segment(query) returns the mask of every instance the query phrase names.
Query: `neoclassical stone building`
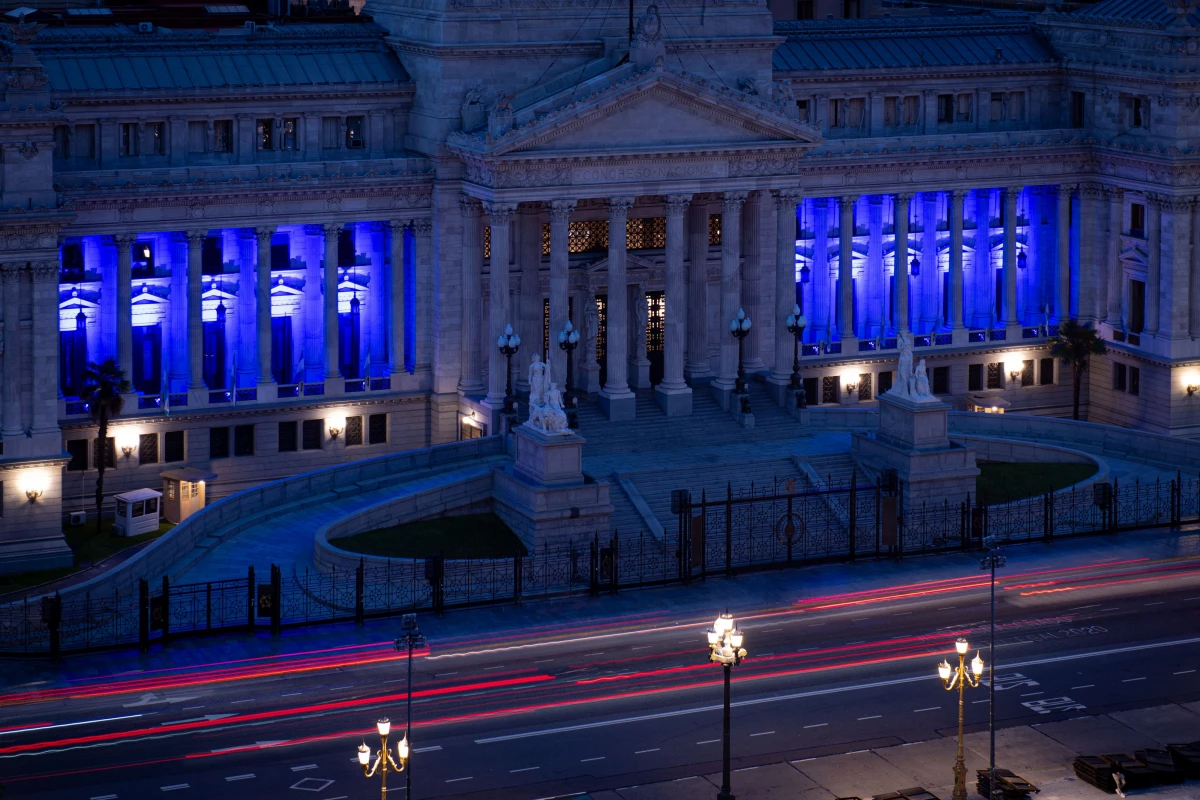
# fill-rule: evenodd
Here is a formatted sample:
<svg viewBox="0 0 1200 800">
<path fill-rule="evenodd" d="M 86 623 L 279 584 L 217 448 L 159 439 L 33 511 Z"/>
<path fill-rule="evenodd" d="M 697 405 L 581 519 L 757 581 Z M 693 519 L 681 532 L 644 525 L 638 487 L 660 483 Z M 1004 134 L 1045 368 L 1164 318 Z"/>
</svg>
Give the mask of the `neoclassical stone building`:
<svg viewBox="0 0 1200 800">
<path fill-rule="evenodd" d="M 1191 8 L 1153 0 L 1106 0 L 1070 14 L 1000 12 L 796 21 L 797 9 L 749 0 L 636 4 L 634 36 L 625 2 L 558 0 L 369 0 L 363 12 L 272 17 L 284 4 L 146 9 L 66 9 L 8 18 L 0 64 L 5 95 L 0 137 L 1 340 L 0 572 L 54 566 L 70 558 L 60 533 L 65 512 L 91 506 L 97 431 L 78 396 L 85 362 L 115 358 L 135 387 L 111 430 L 110 491 L 157 484 L 160 470 L 188 463 L 219 474 L 211 495 L 350 458 L 496 432 L 507 376 L 495 340 L 510 324 L 523 340 L 516 389 L 531 351 L 545 352 L 560 383 L 567 367 L 556 337 L 569 319 L 584 335 L 571 378 L 615 420 L 634 417 L 634 391 L 654 392 L 662 414 L 688 415 L 695 391 L 729 402 L 739 357 L 728 323 L 741 308 L 754 322 L 743 353 L 757 386 L 780 398 L 792 371 L 792 340 L 782 320 L 799 303 L 807 319 L 801 362 L 810 404 L 868 402 L 890 385 L 898 332 L 911 331 L 938 393 L 960 408 L 999 406 L 1032 413 L 1069 414 L 1069 376 L 1048 358 L 1048 337 L 1067 316 L 1098 326 L 1111 349 L 1089 374 L 1084 401 L 1088 419 L 1186 435 L 1200 431 L 1200 253 L 1197 248 L 1200 31 Z"/>
</svg>

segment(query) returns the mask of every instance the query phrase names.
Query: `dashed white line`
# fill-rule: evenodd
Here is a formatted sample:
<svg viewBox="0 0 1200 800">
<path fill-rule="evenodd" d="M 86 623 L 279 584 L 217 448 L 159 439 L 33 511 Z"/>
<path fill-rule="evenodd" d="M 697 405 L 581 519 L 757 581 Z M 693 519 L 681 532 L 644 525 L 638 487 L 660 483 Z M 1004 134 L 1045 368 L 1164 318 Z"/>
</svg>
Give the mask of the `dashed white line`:
<svg viewBox="0 0 1200 800">
<path fill-rule="evenodd" d="M 584 658 L 585 657 L 589 657 L 600 656 L 606 654 L 603 652 L 597 652 L 593 653 L 585 654 Z"/>
<path fill-rule="evenodd" d="M 606 757 L 592 757 L 590 758 L 582 759 L 580 763 L 595 762 L 593 761 L 605 760 Z"/>
<path fill-rule="evenodd" d="M 911 615 L 912 612 L 898 612 L 900 613 L 892 614 L 895 616 Z"/>
<path fill-rule="evenodd" d="M 439 677 L 450 676 L 458 674 L 457 670 L 456 671 L 449 672 L 439 673 L 435 674 L 435 677 Z M 534 662 L 537 663 L 539 662 Z"/>
<path fill-rule="evenodd" d="M 281 697 L 287 697 L 298 696 L 302 694 L 302 692 L 290 692 L 292 693 L 287 693 L 281 694 Z"/>
<path fill-rule="evenodd" d="M 1195 668 L 1172 673 L 1175 675 L 1179 675 L 1188 674 L 1196 672 Z"/>
<path fill-rule="evenodd" d="M 1141 681 L 1147 679 L 1144 677 L 1135 677 L 1137 678 L 1123 679 L 1122 682 L 1132 682 Z"/>
<path fill-rule="evenodd" d="M 107 795 L 103 795 L 90 798 L 90 800 L 116 800 L 119 796 L 115 794 L 109 794 Z"/>
<path fill-rule="evenodd" d="M 254 699 L 247 699 L 243 700 L 231 701 L 231 704 L 240 704 L 245 703 L 254 702 Z"/>
<path fill-rule="evenodd" d="M 660 748 L 650 748 L 652 749 L 647 749 L 635 751 L 634 755 L 651 753 L 660 751 Z"/>
<path fill-rule="evenodd" d="M 874 715 L 868 716 L 858 718 L 858 721 L 862 721 L 876 719 L 881 718 L 882 715 Z"/>
<path fill-rule="evenodd" d="M 754 737 L 770 735 L 775 734 L 775 731 L 768 731 L 764 732 L 753 733 L 749 736 Z"/>
<path fill-rule="evenodd" d="M 553 661 L 556 659 L 542 659 L 544 660 L 540 660 L 532 662 L 534 664 L 548 663 Z"/>
<path fill-rule="evenodd" d="M 1112 607 L 1110 608 L 1102 609 L 1100 613 L 1104 613 L 1106 612 L 1120 610 L 1119 607 Z"/>
<path fill-rule="evenodd" d="M 654 646 L 638 646 L 640 647 L 635 647 L 631 649 L 634 651 L 644 650 L 647 649 L 652 649 L 650 648 Z"/>
<path fill-rule="evenodd" d="M 536 770 L 540 769 L 540 766 L 534 766 L 530 767 L 522 768 L 510 770 L 510 773 L 519 773 Z"/>
<path fill-rule="evenodd" d="M 811 757 L 803 759 L 788 762 L 791 763 L 803 763 L 811 761 L 816 760 L 816 757 Z"/>
<path fill-rule="evenodd" d="M 1156 601 L 1154 602 L 1150 602 L 1143 604 L 1146 606 L 1152 606 L 1164 604 L 1165 601 Z"/>
<path fill-rule="evenodd" d="M 805 729 L 809 729 L 814 728 L 823 727 L 828 725 L 828 723 L 819 723 L 817 724 L 813 724 L 804 726 Z"/>
<path fill-rule="evenodd" d="M 1096 684 L 1088 684 L 1084 685 L 1075 686 L 1071 687 L 1072 690 L 1076 690 L 1086 688 L 1094 688 Z"/>
<path fill-rule="evenodd" d="M 771 656 L 775 655 L 774 651 L 769 651 L 771 652 L 766 652 L 758 653 L 759 658 L 760 657 Z"/>
<path fill-rule="evenodd" d="M 1036 692 L 1026 693 L 1019 695 L 1022 697 L 1031 697 L 1041 695 L 1045 693 L 1044 691 L 1040 691 Z"/>
<path fill-rule="evenodd" d="M 228 776 L 224 779 L 228 782 L 232 782 L 251 779 L 253 779 L 257 776 L 253 773 L 241 774 L 243 775 Z"/>
<path fill-rule="evenodd" d="M 179 710 L 183 711 L 202 709 L 205 706 L 202 705 L 198 706 L 184 707 Z"/>
<path fill-rule="evenodd" d="M 749 771 L 758 769 L 758 766 L 752 766 L 750 767 L 740 768 L 733 771 L 736 772 Z"/>
<path fill-rule="evenodd" d="M 715 743 L 721 741 L 718 739 L 713 739 L 711 740 L 707 740 L 699 741 L 695 744 L 700 745 Z"/>
<path fill-rule="evenodd" d="M 991 701 L 988 699 L 984 699 L 980 700 L 972 701 L 972 704 L 976 704 L 987 703 Z"/>
<path fill-rule="evenodd" d="M 941 607 L 936 610 L 942 611 L 947 610 L 952 610 L 956 608 L 956 606 L 948 606 L 946 607 Z"/>
<path fill-rule="evenodd" d="M 442 750 L 442 746 L 438 745 L 439 746 L 430 746 L 419 748 L 415 748 L 411 751 L 414 753 L 421 753 L 438 751 Z"/>
<path fill-rule="evenodd" d="M 1098 607 L 1102 604 L 1092 604 L 1088 605 L 1077 607 L 1072 608 L 1068 610 L 1081 610 Z"/>
<path fill-rule="evenodd" d="M 499 665 L 497 666 L 489 667 L 484 669 L 483 671 L 492 671 L 501 669 L 505 669 L 505 665 Z"/>
<path fill-rule="evenodd" d="M 451 783 L 464 781 L 473 779 L 473 777 L 469 776 L 465 777 L 457 778 L 453 779 L 449 779 L 444 782 Z"/>
<path fill-rule="evenodd" d="M 316 769 L 318 765 L 314 764 L 303 765 L 295 766 L 291 767 L 291 771 L 295 772 Z"/>
<path fill-rule="evenodd" d="M 185 783 L 167 786 L 163 786 L 159 789 L 164 792 L 186 789 L 190 788 L 190 784 Z"/>
<path fill-rule="evenodd" d="M 784 630 L 781 628 L 772 628 L 770 629 L 762 629 L 757 632 L 765 633 L 778 632 Z"/>
<path fill-rule="evenodd" d="M 918 709 L 915 709 L 913 713 L 920 713 L 928 711 L 936 710 L 940 710 L 940 706 L 936 707 L 930 707 Z"/>
<path fill-rule="evenodd" d="M 853 622 L 869 620 L 869 617 L 859 617 L 861 618 L 856 618 L 852 619 Z"/>
</svg>

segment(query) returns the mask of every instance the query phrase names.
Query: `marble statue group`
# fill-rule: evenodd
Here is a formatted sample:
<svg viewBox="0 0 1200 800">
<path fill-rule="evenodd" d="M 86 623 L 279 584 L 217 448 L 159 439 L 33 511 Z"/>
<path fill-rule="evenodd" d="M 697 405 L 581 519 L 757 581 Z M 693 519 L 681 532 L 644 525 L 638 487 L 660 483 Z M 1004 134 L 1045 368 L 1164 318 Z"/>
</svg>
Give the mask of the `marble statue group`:
<svg viewBox="0 0 1200 800">
<path fill-rule="evenodd" d="M 899 355 L 896 379 L 888 393 L 895 397 L 918 401 L 936 400 L 931 391 L 925 359 L 921 359 L 914 368 L 913 361 L 913 338 L 911 332 L 903 331 L 898 336 Z"/>
<path fill-rule="evenodd" d="M 528 374 L 528 379 L 530 390 L 529 405 L 530 413 L 526 424 L 535 429 L 549 433 L 570 433 L 561 392 L 555 383 L 550 380 L 549 363 L 542 361 L 540 354 L 534 352 Z"/>
</svg>

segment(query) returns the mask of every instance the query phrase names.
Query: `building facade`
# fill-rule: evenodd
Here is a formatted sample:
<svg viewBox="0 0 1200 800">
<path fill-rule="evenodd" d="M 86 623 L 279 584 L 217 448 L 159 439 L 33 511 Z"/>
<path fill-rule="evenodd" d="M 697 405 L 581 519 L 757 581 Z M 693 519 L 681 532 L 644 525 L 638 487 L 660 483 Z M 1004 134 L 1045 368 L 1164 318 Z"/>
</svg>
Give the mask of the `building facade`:
<svg viewBox="0 0 1200 800">
<path fill-rule="evenodd" d="M 1083 403 L 1090 420 L 1187 435 L 1200 431 L 1200 252 L 1197 235 L 1200 34 L 1195 16 L 1157 0 L 1107 0 L 1072 13 L 977 12 L 912 18 L 778 20 L 757 0 L 637 5 L 632 38 L 625 4 L 552 0 L 369 1 L 362 14 L 274 17 L 243 6 L 208 6 L 202 19 L 104 7 L 7 18 L 0 196 L 1 359 L 0 571 L 69 564 L 62 517 L 92 505 L 97 430 L 79 394 L 84 364 L 114 358 L 134 385 L 110 431 L 109 492 L 159 484 L 159 471 L 186 463 L 218 474 L 210 496 L 356 457 L 494 433 L 509 378 L 495 340 L 511 325 L 524 341 L 513 371 L 518 392 L 530 352 L 544 352 L 556 382 L 567 376 L 557 336 L 568 320 L 584 334 L 570 377 L 617 420 L 634 415 L 634 391 L 653 391 L 663 414 L 688 415 L 696 390 L 728 400 L 739 362 L 729 323 L 741 308 L 754 322 L 744 345 L 745 369 L 780 396 L 792 373 L 792 340 L 782 321 L 796 303 L 805 315 L 802 368 L 810 404 L 867 403 L 890 386 L 899 332 L 911 331 L 937 393 L 956 406 L 1069 415 L 1071 378 L 1047 354 L 1057 322 L 1070 316 L 1098 327 L 1111 349 L 1088 376 Z"/>
</svg>

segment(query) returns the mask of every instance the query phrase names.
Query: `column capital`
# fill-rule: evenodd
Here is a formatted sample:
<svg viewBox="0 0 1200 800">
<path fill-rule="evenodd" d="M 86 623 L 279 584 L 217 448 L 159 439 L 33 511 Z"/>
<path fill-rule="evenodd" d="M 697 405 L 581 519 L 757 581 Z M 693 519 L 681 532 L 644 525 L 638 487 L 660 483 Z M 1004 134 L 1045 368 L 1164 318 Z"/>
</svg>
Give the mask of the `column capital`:
<svg viewBox="0 0 1200 800">
<path fill-rule="evenodd" d="M 136 234 L 126 233 L 115 233 L 117 234 L 112 234 L 113 244 L 119 248 L 128 248 L 137 238 Z"/>
<path fill-rule="evenodd" d="M 19 282 L 20 276 L 20 266 L 13 264 L 0 264 L 0 283 L 7 285 L 13 285 Z"/>
<path fill-rule="evenodd" d="M 330 222 L 326 223 L 323 223 L 319 226 L 321 230 L 326 236 L 333 235 L 337 235 L 344 227 L 344 223 L 338 222 Z"/>
<path fill-rule="evenodd" d="M 202 244 L 203 240 L 207 238 L 208 234 L 208 230 L 187 230 L 182 233 L 189 245 L 189 246 Z"/>
<path fill-rule="evenodd" d="M 1076 188 L 1074 185 L 1064 184 L 1059 184 L 1051 190 L 1060 198 L 1070 199 L 1075 192 Z"/>
<path fill-rule="evenodd" d="M 1099 184 L 1091 183 L 1085 183 L 1080 185 L 1080 192 L 1081 198 L 1092 200 L 1097 200 L 1104 199 L 1104 187 Z"/>
<path fill-rule="evenodd" d="M 1110 202 L 1123 202 L 1125 191 L 1123 187 L 1112 186 L 1104 187 L 1105 195 Z"/>
<path fill-rule="evenodd" d="M 676 217 L 681 218 L 685 212 L 692 199 L 693 195 L 689 194 L 676 194 L 666 196 L 666 213 L 668 217 Z"/>
<path fill-rule="evenodd" d="M 618 212 L 625 215 L 634 204 L 637 198 L 633 197 L 618 196 L 608 198 L 608 206 L 611 216 L 613 212 Z"/>
<path fill-rule="evenodd" d="M 577 201 L 573 199 L 556 199 L 548 202 L 549 215 L 551 224 L 558 224 L 569 223 L 570 219 L 570 215 L 577 205 Z"/>
<path fill-rule="evenodd" d="M 961 203 L 965 198 L 969 190 L 958 188 L 947 191 L 950 201 Z"/>
<path fill-rule="evenodd" d="M 782 210 L 789 206 L 793 208 L 804 199 L 804 191 L 798 188 L 792 188 L 790 189 L 780 189 L 775 194 L 775 202 Z"/>
<path fill-rule="evenodd" d="M 384 223 L 388 231 L 393 235 L 402 235 L 408 226 L 410 221 L 406 220 L 393 219 L 387 221 Z"/>
<path fill-rule="evenodd" d="M 901 192 L 893 194 L 894 201 L 898 204 L 908 205 L 915 195 L 913 192 Z"/>
<path fill-rule="evenodd" d="M 740 211 L 747 199 L 748 192 L 724 192 L 722 195 L 722 207 L 723 213 L 736 213 Z"/>
<path fill-rule="evenodd" d="M 432 220 L 427 217 L 415 218 L 411 223 L 415 234 L 417 237 L 429 237 L 432 233 Z"/>
<path fill-rule="evenodd" d="M 256 226 L 254 229 L 254 234 L 257 241 L 260 246 L 264 244 L 270 244 L 272 238 L 277 230 L 277 226 L 270 225 L 268 226 Z"/>
<path fill-rule="evenodd" d="M 469 195 L 462 195 L 459 199 L 460 211 L 465 218 L 478 218 L 481 214 L 481 201 L 478 199 Z"/>
<path fill-rule="evenodd" d="M 319 236 L 324 234 L 324 226 L 319 224 L 307 224 L 303 226 L 304 234 L 311 236 Z"/>
<path fill-rule="evenodd" d="M 57 283 L 59 275 L 58 263 L 54 261 L 35 261 L 30 264 L 34 283 L 48 283 L 53 282 Z"/>
<path fill-rule="evenodd" d="M 836 198 L 839 210 L 844 213 L 845 212 L 852 209 L 859 198 L 859 195 L 847 195 L 845 196 L 840 196 Z"/>
<path fill-rule="evenodd" d="M 517 204 L 513 203 L 506 203 L 491 201 L 484 201 L 482 205 L 484 211 L 491 219 L 492 224 L 505 224 L 511 221 L 512 215 L 516 212 Z"/>
<path fill-rule="evenodd" d="M 1006 200 L 1009 198 L 1020 194 L 1024 187 L 1022 186 L 1007 186 L 1002 188 L 1002 194 Z"/>
</svg>

